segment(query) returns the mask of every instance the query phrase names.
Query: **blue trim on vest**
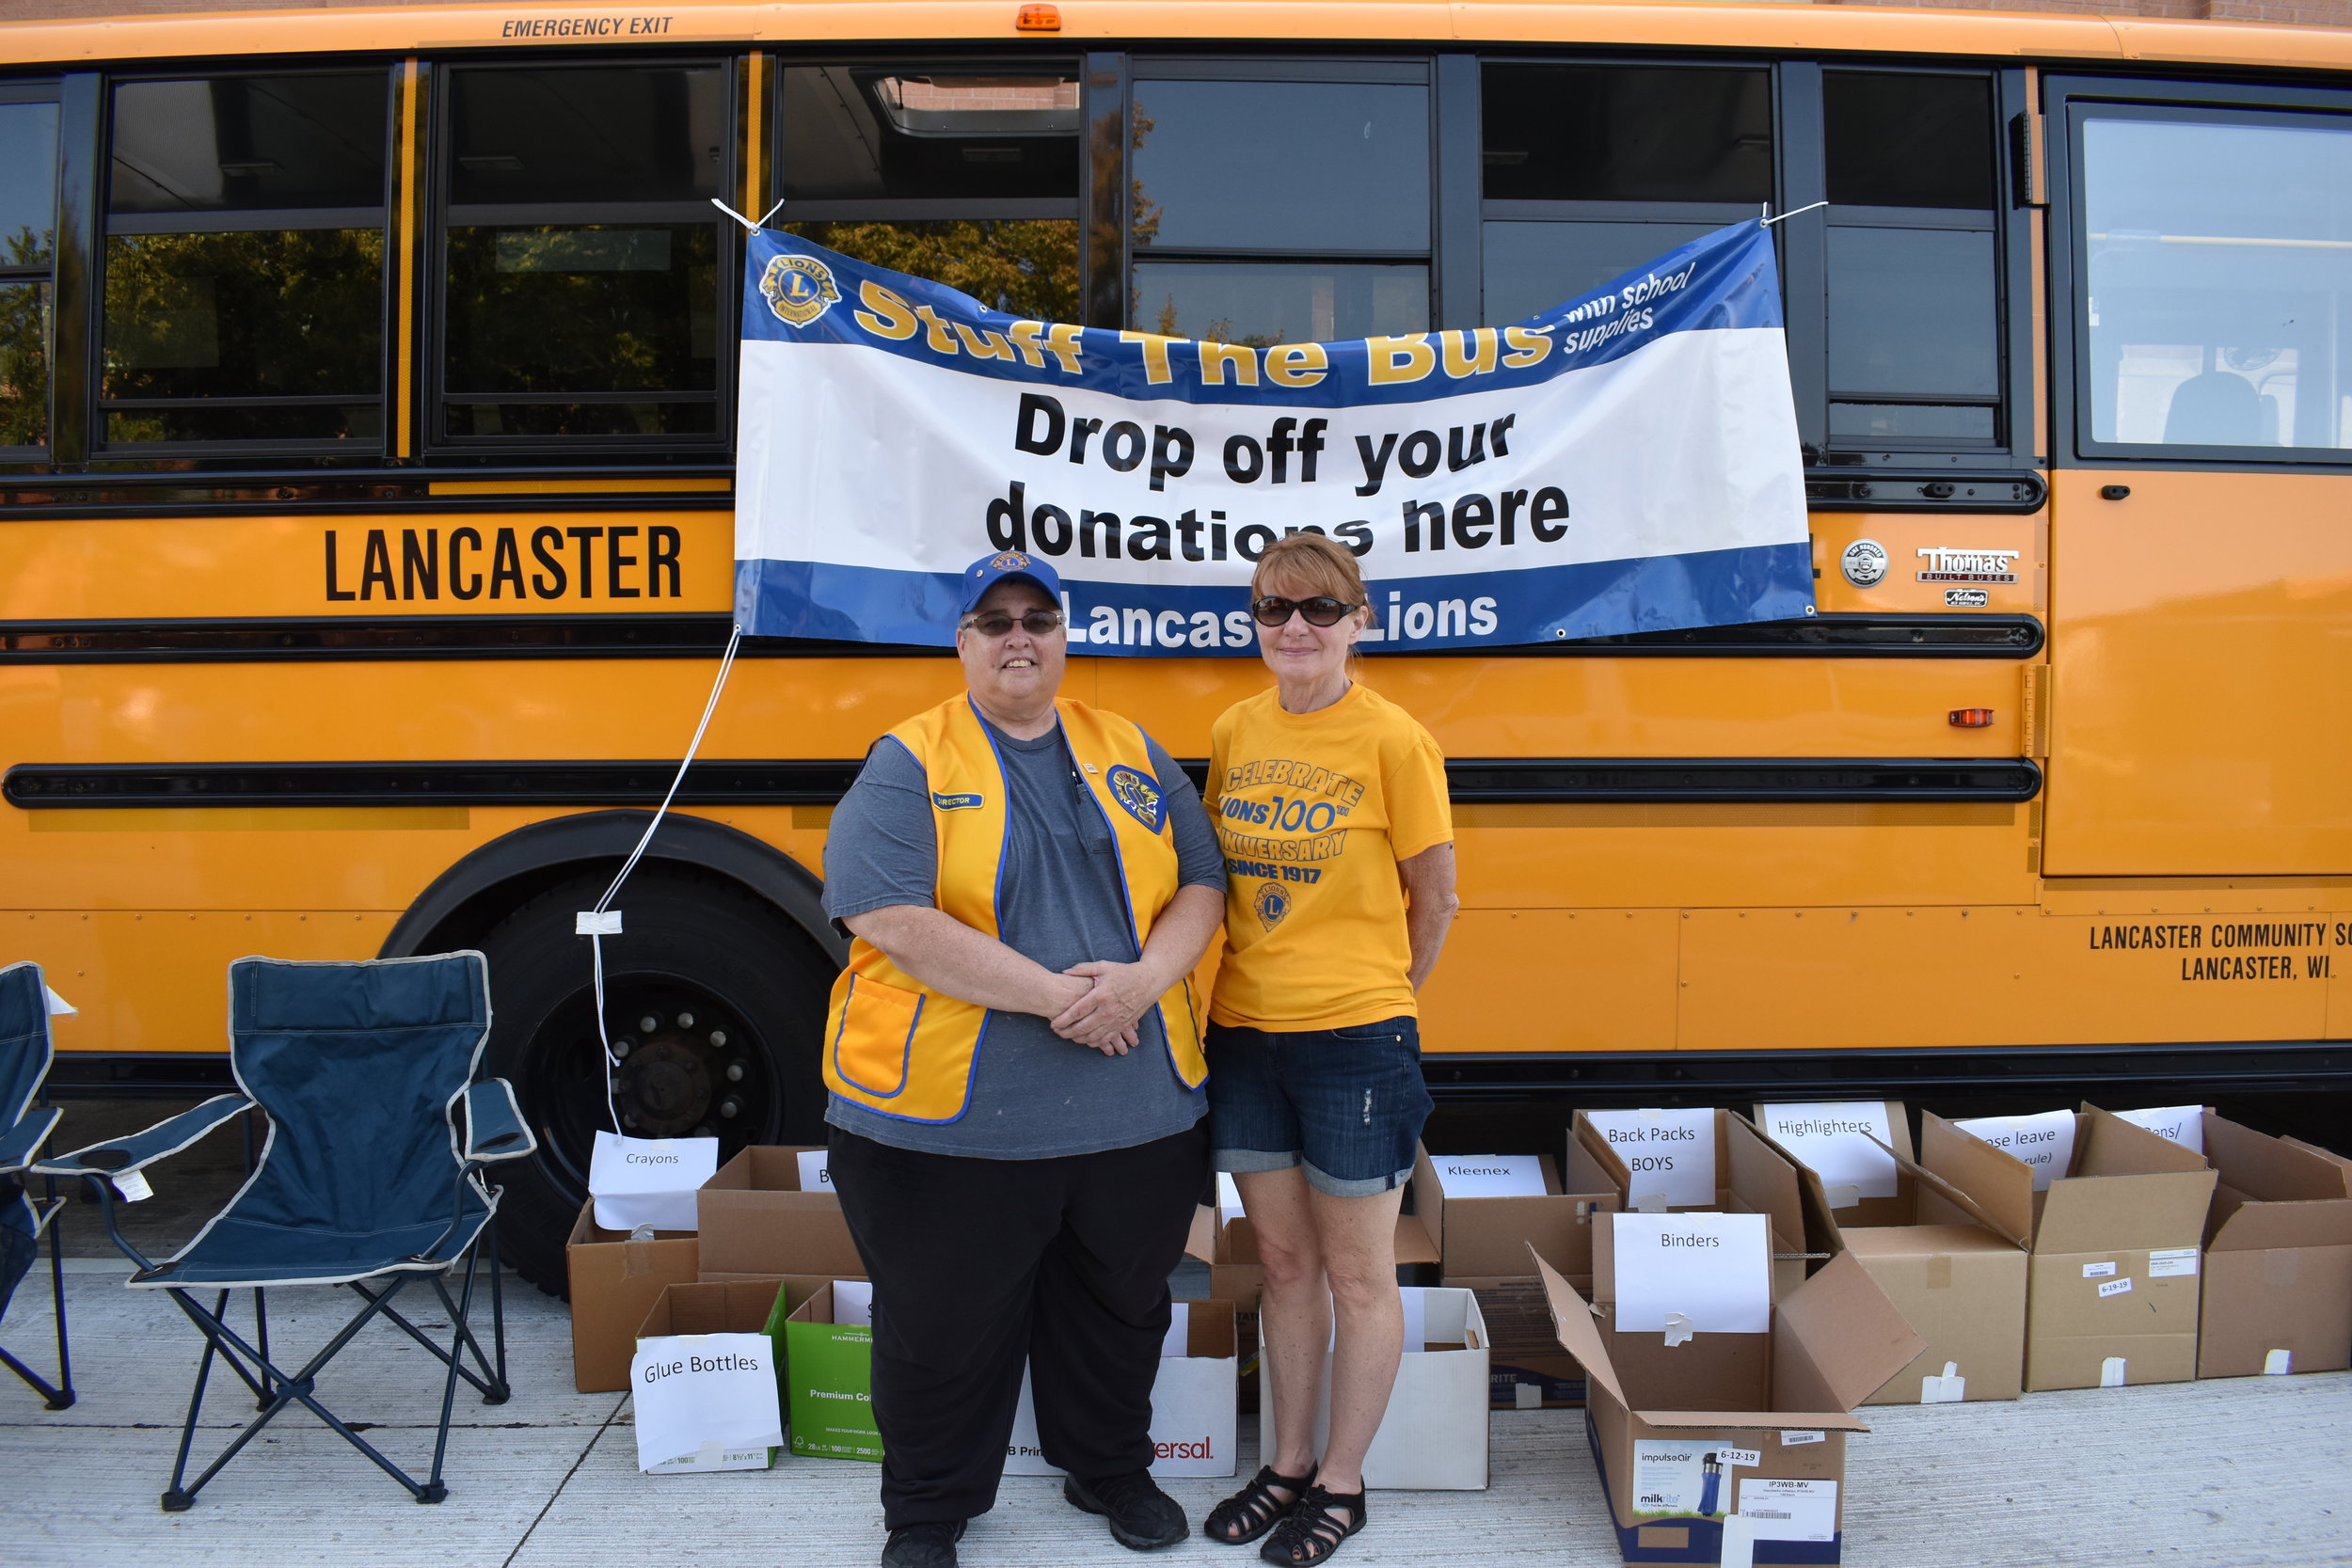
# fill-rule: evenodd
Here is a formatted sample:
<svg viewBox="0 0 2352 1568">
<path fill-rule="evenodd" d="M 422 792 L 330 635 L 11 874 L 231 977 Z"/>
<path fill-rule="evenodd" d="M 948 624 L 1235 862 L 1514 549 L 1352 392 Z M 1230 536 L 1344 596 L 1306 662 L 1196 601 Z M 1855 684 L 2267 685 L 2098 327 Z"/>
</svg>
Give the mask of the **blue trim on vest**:
<svg viewBox="0 0 2352 1568">
<path fill-rule="evenodd" d="M 928 1000 L 928 992 L 916 991 L 917 1004 L 902 1046 L 900 1077 L 897 1088 L 886 1091 L 865 1085 L 849 1074 L 839 1056 L 839 1047 L 848 1023 L 859 976 L 852 974 L 843 1001 L 842 1020 L 832 1043 L 833 1066 L 837 1076 L 862 1092 L 882 1099 L 892 1099 L 904 1092 L 909 1082 L 913 1037 L 920 1022 L 920 1014 Z M 919 1119 L 909 1117 L 898 1117 L 894 1119 Z M 888 1115 L 875 1110 L 876 1115 Z M 871 1111 L 874 1107 L 860 1107 Z"/>
</svg>

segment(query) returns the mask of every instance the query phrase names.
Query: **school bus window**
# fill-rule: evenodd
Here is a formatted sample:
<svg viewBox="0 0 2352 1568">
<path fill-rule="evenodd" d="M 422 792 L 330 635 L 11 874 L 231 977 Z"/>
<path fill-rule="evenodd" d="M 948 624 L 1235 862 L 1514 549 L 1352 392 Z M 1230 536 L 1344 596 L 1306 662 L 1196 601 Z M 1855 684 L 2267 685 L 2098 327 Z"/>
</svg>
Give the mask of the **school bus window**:
<svg viewBox="0 0 2352 1568">
<path fill-rule="evenodd" d="M 50 102 L 0 102 L 0 146 L 10 150 L 0 163 L 0 451 L 15 449 L 19 457 L 37 457 L 48 439 L 48 339 L 56 184 L 56 105 Z"/>
<path fill-rule="evenodd" d="M 1223 262 L 1216 261 L 1155 262 L 1139 261 L 1133 269 L 1135 306 L 1132 317 L 1137 328 L 1180 337 L 1263 346 L 1284 342 L 1308 342 L 1425 330 L 1430 325 L 1428 268 L 1419 264 Z"/>
<path fill-rule="evenodd" d="M 1133 236 L 1137 250 L 1427 251 L 1430 233 L 1428 89 L 1425 85 L 1378 82 L 1139 80 L 1135 86 Z"/>
<path fill-rule="evenodd" d="M 1990 77 L 1983 74 L 1834 71 L 1822 72 L 1829 201 L 1827 302 L 1830 436 L 1841 447 L 1990 447 L 1997 441 L 2001 372 L 1998 234 L 1994 200 L 1996 144 Z"/>
<path fill-rule="evenodd" d="M 785 224 L 784 229 L 815 244 L 867 262 L 943 282 L 1010 315 L 1063 323 L 1080 319 L 1078 227 L 1075 220 L 959 219 L 892 222 L 816 222 Z"/>
<path fill-rule="evenodd" d="M 373 448 L 381 434 L 383 277 L 389 82 L 385 72 L 336 72 L 122 82 L 112 90 L 100 403 L 103 442 L 127 449 L 201 441 Z"/>
<path fill-rule="evenodd" d="M 727 78 L 719 66 L 463 68 L 450 71 L 442 434 L 448 437 L 714 437 L 720 427 L 723 219 L 707 203 L 727 191 L 730 137 Z"/>
<path fill-rule="evenodd" d="M 1482 315 L 1490 325 L 1521 320 L 1726 223 L 1756 215 L 1774 189 L 1771 74 L 1762 69 L 1510 63 L 1487 63 L 1482 71 Z"/>
<path fill-rule="evenodd" d="M 1027 198 L 1074 201 L 1078 194 L 1080 99 L 1078 76 L 1072 71 L 946 70 L 892 65 L 790 66 L 780 73 L 777 193 L 790 200 L 953 199 L 961 202 Z"/>
<path fill-rule="evenodd" d="M 2271 449 L 2343 449 L 2352 421 L 2344 367 L 2352 352 L 2352 129 L 2317 119 L 2239 115 L 2190 120 L 2167 111 L 2117 109 L 2089 115 L 2082 128 L 2082 241 L 2088 340 L 2081 360 L 2093 439 L 2120 446 Z"/>
</svg>

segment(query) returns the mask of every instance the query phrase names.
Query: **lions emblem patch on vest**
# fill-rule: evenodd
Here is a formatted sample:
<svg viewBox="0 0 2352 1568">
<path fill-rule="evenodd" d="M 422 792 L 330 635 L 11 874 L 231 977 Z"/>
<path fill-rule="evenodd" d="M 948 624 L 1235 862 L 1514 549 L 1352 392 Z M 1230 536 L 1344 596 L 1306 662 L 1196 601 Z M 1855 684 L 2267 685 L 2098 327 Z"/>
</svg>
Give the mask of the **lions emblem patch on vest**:
<svg viewBox="0 0 2352 1568">
<path fill-rule="evenodd" d="M 1253 910 L 1265 927 L 1270 929 L 1280 922 L 1290 911 L 1291 899 L 1279 882 L 1267 881 L 1261 885 L 1252 900 Z"/>
<path fill-rule="evenodd" d="M 1113 766 L 1106 774 L 1106 782 L 1113 798 L 1131 816 L 1154 833 L 1158 832 L 1166 819 L 1165 798 L 1156 781 L 1130 767 Z"/>
<path fill-rule="evenodd" d="M 772 259 L 760 281 L 760 289 L 775 317 L 796 327 L 805 327 L 818 319 L 840 296 L 829 268 L 811 256 L 785 256 Z"/>
</svg>

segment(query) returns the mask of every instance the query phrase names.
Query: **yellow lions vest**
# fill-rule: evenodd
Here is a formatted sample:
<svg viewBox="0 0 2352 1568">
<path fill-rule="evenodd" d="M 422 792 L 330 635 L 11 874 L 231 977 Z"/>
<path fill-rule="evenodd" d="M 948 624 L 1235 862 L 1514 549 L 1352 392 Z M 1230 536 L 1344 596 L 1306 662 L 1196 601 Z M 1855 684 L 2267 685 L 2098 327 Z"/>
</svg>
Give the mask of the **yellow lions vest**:
<svg viewBox="0 0 2352 1568">
<path fill-rule="evenodd" d="M 926 988 L 866 941 L 854 939 L 848 965 L 832 989 L 822 1068 L 827 1087 L 849 1101 L 887 1117 L 930 1123 L 954 1122 L 964 1114 L 991 1018 L 990 1009 Z M 961 923 L 994 938 L 1001 934 L 996 897 L 1009 825 L 1006 770 L 968 696 L 960 695 L 890 731 L 923 767 L 931 799 L 937 854 L 935 906 Z M 1155 919 L 1179 888 L 1178 855 L 1146 740 L 1137 725 L 1075 701 L 1057 703 L 1065 739 L 1092 800 L 1111 830 L 1138 954 Z M 1198 1087 L 1207 1076 L 1188 976 L 1157 1004 L 1171 1068 L 1187 1088 Z"/>
</svg>

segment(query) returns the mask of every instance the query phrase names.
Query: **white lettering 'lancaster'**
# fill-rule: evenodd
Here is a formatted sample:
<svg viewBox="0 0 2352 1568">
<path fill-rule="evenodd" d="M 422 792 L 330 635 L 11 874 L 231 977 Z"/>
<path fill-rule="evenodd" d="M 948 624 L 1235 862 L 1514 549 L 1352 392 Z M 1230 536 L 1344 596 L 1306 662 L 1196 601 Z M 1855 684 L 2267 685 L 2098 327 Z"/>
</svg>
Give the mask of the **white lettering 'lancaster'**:
<svg viewBox="0 0 2352 1568">
<path fill-rule="evenodd" d="M 1963 549 L 1938 546 L 1918 548 L 1915 554 L 1927 563 L 1916 575 L 1920 582 L 2013 583 L 2017 580 L 2014 566 L 2023 551 L 2011 549 Z"/>
</svg>

